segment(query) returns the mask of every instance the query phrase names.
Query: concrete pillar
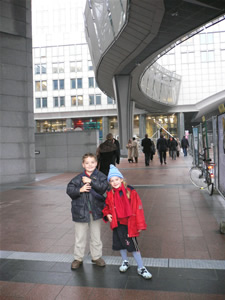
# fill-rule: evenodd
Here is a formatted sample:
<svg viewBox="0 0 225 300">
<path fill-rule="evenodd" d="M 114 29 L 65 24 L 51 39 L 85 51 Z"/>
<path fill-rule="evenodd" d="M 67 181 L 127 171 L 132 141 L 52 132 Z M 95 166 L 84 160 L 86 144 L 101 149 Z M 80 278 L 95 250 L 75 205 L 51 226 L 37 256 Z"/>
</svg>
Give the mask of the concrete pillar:
<svg viewBox="0 0 225 300">
<path fill-rule="evenodd" d="M 177 134 L 179 139 L 181 140 L 183 138 L 185 131 L 184 117 L 184 113 L 180 112 L 182 113 L 178 113 L 177 116 Z"/>
<path fill-rule="evenodd" d="M 140 114 L 139 117 L 139 135 L 141 139 L 144 138 L 144 137 L 146 133 L 146 115 L 142 114 Z"/>
<path fill-rule="evenodd" d="M 105 140 L 106 136 L 110 131 L 109 130 L 109 118 L 104 116 L 103 118 L 102 116 L 102 135 L 103 141 Z"/>
<path fill-rule="evenodd" d="M 66 128 L 74 128 L 73 121 L 70 117 L 69 119 L 66 119 Z"/>
<path fill-rule="evenodd" d="M 9 1 L 0 0 L 0 54 L 0 100 L 0 147 L 1 151 L 0 158 L 0 184 L 6 184 L 16 182 L 32 181 L 35 177 L 35 152 L 33 104 L 33 89 L 32 66 L 32 48 L 31 25 L 31 0 Z"/>
<path fill-rule="evenodd" d="M 117 103 L 118 116 L 119 138 L 121 149 L 121 156 L 126 156 L 127 152 L 126 145 L 129 139 L 129 138 L 133 136 L 133 120 L 134 102 L 130 100 L 131 80 L 131 76 L 127 75 L 120 75 L 118 76 L 114 76 L 113 81 L 114 93 Z"/>
</svg>

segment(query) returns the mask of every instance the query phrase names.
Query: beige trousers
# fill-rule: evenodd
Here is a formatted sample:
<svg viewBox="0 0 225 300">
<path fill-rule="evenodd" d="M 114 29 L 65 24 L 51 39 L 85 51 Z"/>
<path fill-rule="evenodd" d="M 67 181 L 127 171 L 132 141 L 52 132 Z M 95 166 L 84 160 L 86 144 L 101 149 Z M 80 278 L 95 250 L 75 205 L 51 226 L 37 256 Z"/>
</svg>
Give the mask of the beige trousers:
<svg viewBox="0 0 225 300">
<path fill-rule="evenodd" d="M 97 220 L 93 220 L 92 214 L 90 214 L 90 222 L 88 223 L 75 222 L 75 236 L 74 255 L 74 259 L 79 261 L 83 261 L 87 241 L 88 231 L 90 231 L 90 250 L 91 256 L 93 260 L 96 260 L 102 256 L 102 250 L 101 231 L 101 227 L 102 219 Z"/>
</svg>

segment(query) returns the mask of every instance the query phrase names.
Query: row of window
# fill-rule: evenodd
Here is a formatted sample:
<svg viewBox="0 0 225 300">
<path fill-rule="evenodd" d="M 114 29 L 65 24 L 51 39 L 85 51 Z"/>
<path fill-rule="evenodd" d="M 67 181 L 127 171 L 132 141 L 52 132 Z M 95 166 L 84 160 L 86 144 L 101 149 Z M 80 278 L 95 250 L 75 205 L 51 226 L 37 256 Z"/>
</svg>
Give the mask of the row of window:
<svg viewBox="0 0 225 300">
<path fill-rule="evenodd" d="M 83 87 L 83 79 L 81 78 L 74 78 L 70 79 L 70 88 L 73 89 L 82 89 Z M 65 80 L 63 79 L 59 79 L 57 80 L 53 80 L 53 90 L 64 90 L 65 88 Z M 47 91 L 47 80 L 43 80 L 41 81 L 35 81 L 35 91 Z M 94 77 L 89 77 L 88 80 L 88 87 L 91 88 L 97 88 L 98 86 L 96 82 Z"/>
<path fill-rule="evenodd" d="M 48 106 L 48 104 L 47 97 L 41 97 L 43 98 L 37 97 L 39 98 L 35 98 L 35 104 L 36 108 L 47 108 Z M 71 106 L 83 106 L 83 95 L 79 95 L 77 96 L 71 96 Z M 101 105 L 101 94 L 96 94 L 98 95 L 89 95 L 89 105 Z M 63 96 L 59 96 L 61 97 L 53 97 L 53 107 L 65 107 L 65 97 Z M 107 98 L 107 103 L 110 104 L 114 104 L 114 100 L 108 97 Z"/>
<path fill-rule="evenodd" d="M 58 62 L 56 63 L 52 63 L 52 72 L 53 74 L 60 73 L 64 73 L 65 71 L 65 67 L 64 62 Z M 35 64 L 34 67 L 34 72 L 36 75 L 41 74 L 46 74 L 47 72 L 47 67 L 46 63 L 42 63 L 38 64 Z M 82 62 L 80 61 L 71 61 L 70 64 L 70 72 L 82 72 Z M 89 59 L 88 64 L 88 71 L 92 71 L 93 70 L 93 66 L 91 61 Z"/>
</svg>

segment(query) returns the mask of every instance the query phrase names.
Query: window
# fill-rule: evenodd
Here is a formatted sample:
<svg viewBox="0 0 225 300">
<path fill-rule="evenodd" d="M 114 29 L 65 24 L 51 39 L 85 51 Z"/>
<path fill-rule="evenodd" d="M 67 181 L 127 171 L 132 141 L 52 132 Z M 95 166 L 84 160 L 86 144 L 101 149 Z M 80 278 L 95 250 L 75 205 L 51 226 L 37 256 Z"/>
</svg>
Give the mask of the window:
<svg viewBox="0 0 225 300">
<path fill-rule="evenodd" d="M 76 62 L 70 62 L 70 72 L 76 72 Z"/>
<path fill-rule="evenodd" d="M 89 95 L 89 105 L 94 105 L 94 95 Z"/>
<path fill-rule="evenodd" d="M 41 67 L 41 72 L 42 74 L 46 74 L 46 64 L 42 64 Z"/>
<path fill-rule="evenodd" d="M 54 107 L 58 107 L 59 106 L 58 97 L 53 97 L 53 105 Z"/>
<path fill-rule="evenodd" d="M 36 64 L 34 68 L 35 72 L 35 74 L 40 74 L 41 73 L 40 69 L 40 65 L 38 65 Z"/>
<path fill-rule="evenodd" d="M 101 105 L 101 95 L 99 94 L 100 95 L 96 95 L 96 105 Z"/>
<path fill-rule="evenodd" d="M 47 98 L 42 98 L 42 107 L 45 108 L 47 107 Z"/>
<path fill-rule="evenodd" d="M 77 95 L 79 96 L 71 96 L 71 105 L 74 106 L 83 106 L 83 96 L 81 95 Z"/>
<path fill-rule="evenodd" d="M 201 51 L 201 62 L 211 62 L 215 60 L 214 55 L 214 51 Z"/>
<path fill-rule="evenodd" d="M 72 106 L 76 106 L 77 102 L 77 97 L 75 96 L 71 96 L 71 104 Z"/>
<path fill-rule="evenodd" d="M 80 95 L 78 97 L 77 95 L 78 102 L 78 106 L 83 106 L 83 97 L 84 96 Z"/>
<path fill-rule="evenodd" d="M 60 90 L 64 89 L 64 79 L 60 79 L 59 82 L 59 88 Z"/>
<path fill-rule="evenodd" d="M 89 71 L 93 70 L 93 68 L 92 61 L 90 60 L 88 60 L 88 69 Z"/>
<path fill-rule="evenodd" d="M 57 90 L 60 89 L 60 90 L 64 89 L 64 79 L 59 79 L 61 80 L 53 80 L 53 90 Z"/>
<path fill-rule="evenodd" d="M 82 62 L 81 61 L 77 61 L 76 64 L 76 71 L 78 72 L 82 72 Z"/>
<path fill-rule="evenodd" d="M 77 86 L 78 90 L 80 88 L 82 88 L 82 78 L 77 78 Z"/>
<path fill-rule="evenodd" d="M 71 89 L 76 89 L 76 79 L 71 79 Z"/>
<path fill-rule="evenodd" d="M 41 108 L 41 98 L 36 98 L 35 100 L 36 104 L 36 108 Z"/>
<path fill-rule="evenodd" d="M 47 91 L 47 81 L 35 81 L 35 91 Z"/>
<path fill-rule="evenodd" d="M 205 45 L 214 43 L 214 38 L 212 33 L 202 33 L 204 34 L 200 34 L 200 44 L 205 44 Z"/>
<path fill-rule="evenodd" d="M 114 104 L 114 100 L 109 97 L 107 97 L 107 104 Z"/>
<path fill-rule="evenodd" d="M 89 84 L 89 88 L 94 88 L 94 77 L 89 77 L 88 80 Z"/>
<path fill-rule="evenodd" d="M 64 73 L 64 63 L 53 63 L 52 66 L 52 73 L 55 73 L 53 74 L 58 73 Z"/>
<path fill-rule="evenodd" d="M 62 107 L 65 106 L 65 97 L 63 96 L 59 97 L 53 97 L 53 103 L 54 107 L 60 107 L 58 106 Z"/>
<path fill-rule="evenodd" d="M 47 106 L 47 97 L 43 97 L 45 98 L 35 98 L 36 109 L 37 108 L 46 108 Z"/>
<path fill-rule="evenodd" d="M 66 97 L 62 96 L 60 98 L 60 107 L 65 106 L 65 98 Z"/>
<path fill-rule="evenodd" d="M 58 80 L 53 80 L 53 90 L 58 90 Z"/>
</svg>

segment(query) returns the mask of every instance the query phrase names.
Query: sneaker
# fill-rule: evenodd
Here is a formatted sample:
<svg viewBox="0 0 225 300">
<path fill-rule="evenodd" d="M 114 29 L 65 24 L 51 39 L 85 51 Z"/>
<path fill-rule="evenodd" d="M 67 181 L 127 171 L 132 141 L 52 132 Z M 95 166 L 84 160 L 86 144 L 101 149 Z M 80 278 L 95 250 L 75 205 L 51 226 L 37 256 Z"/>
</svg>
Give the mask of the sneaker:
<svg viewBox="0 0 225 300">
<path fill-rule="evenodd" d="M 74 270 L 78 269 L 83 262 L 82 261 L 74 260 L 71 265 L 71 269 Z"/>
<path fill-rule="evenodd" d="M 92 260 L 93 264 L 94 263 L 98 266 L 103 267 L 107 264 L 105 262 L 102 258 L 100 258 L 96 260 Z"/>
<path fill-rule="evenodd" d="M 145 279 L 151 279 L 152 278 L 152 274 L 144 267 L 140 268 L 138 268 L 137 271 L 139 275 L 140 275 Z"/>
<path fill-rule="evenodd" d="M 125 259 L 122 263 L 122 264 L 119 269 L 120 272 L 126 272 L 127 270 L 130 266 L 129 267 L 129 262 L 126 260 Z"/>
</svg>

